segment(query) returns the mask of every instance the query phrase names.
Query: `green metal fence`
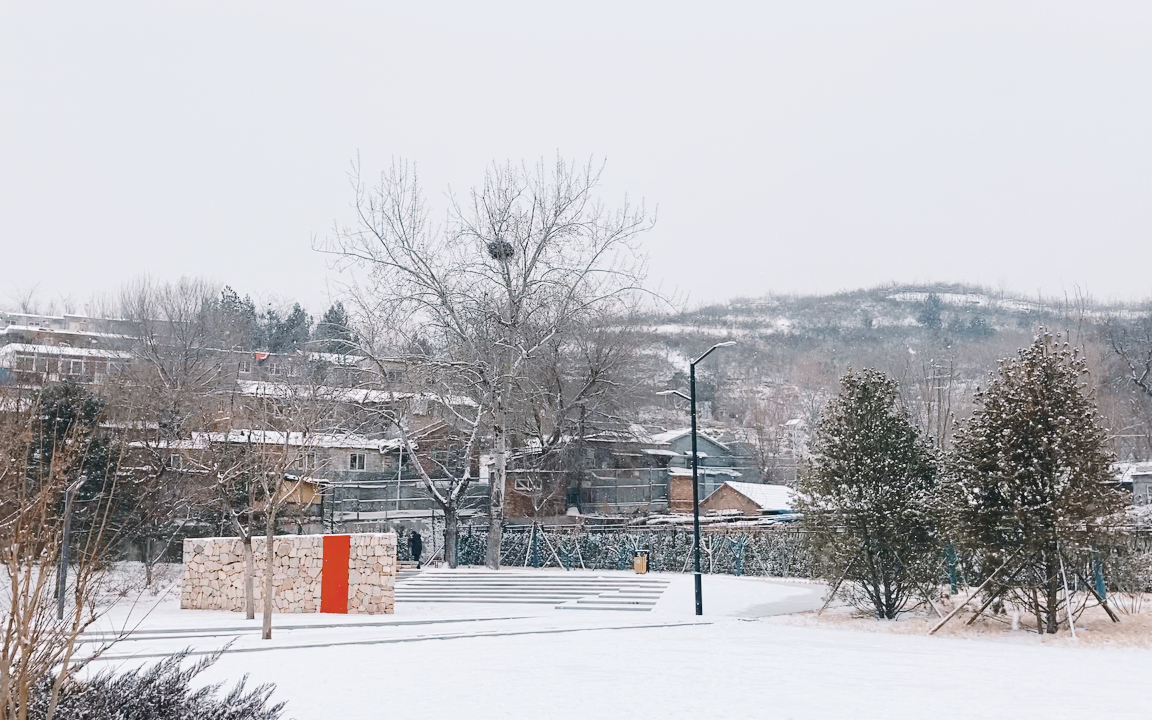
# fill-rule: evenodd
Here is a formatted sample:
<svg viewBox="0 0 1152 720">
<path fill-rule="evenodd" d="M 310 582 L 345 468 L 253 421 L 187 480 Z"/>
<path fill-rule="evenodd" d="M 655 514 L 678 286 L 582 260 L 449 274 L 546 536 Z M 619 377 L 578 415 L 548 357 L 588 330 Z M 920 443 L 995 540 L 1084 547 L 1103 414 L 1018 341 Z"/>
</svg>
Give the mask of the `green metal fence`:
<svg viewBox="0 0 1152 720">
<path fill-rule="evenodd" d="M 648 555 L 648 570 L 659 572 L 690 572 L 692 568 L 692 532 L 681 528 L 577 532 L 538 526 L 504 530 L 501 547 L 501 564 L 510 567 L 547 567 L 596 570 L 623 570 L 631 568 L 634 556 L 642 553 Z M 709 531 L 702 536 L 701 549 L 702 572 L 707 573 L 785 577 L 810 577 L 811 563 L 803 531 L 789 528 L 751 530 Z M 463 527 L 457 544 L 457 560 L 460 565 L 483 565 L 485 555 L 486 529 Z M 405 559 L 406 543 L 401 540 L 401 559 Z"/>
</svg>

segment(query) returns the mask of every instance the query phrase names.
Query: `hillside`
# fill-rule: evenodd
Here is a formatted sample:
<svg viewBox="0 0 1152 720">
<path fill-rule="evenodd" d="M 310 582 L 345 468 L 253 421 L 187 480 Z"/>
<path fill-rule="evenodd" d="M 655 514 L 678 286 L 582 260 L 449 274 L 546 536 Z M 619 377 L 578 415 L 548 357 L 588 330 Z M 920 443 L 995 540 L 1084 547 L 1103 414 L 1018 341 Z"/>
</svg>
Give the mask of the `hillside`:
<svg viewBox="0 0 1152 720">
<path fill-rule="evenodd" d="M 760 444 L 765 457 L 784 452 L 789 441 L 782 424 L 797 419 L 810 426 L 818 420 L 822 406 L 838 389 L 838 378 L 847 368 L 876 367 L 899 379 L 907 405 L 923 430 L 945 446 L 957 421 L 970 413 L 973 393 L 995 369 L 997 360 L 1011 355 L 1030 342 L 1041 328 L 1057 333 L 1084 352 L 1093 370 L 1093 383 L 1101 407 L 1112 428 L 1119 457 L 1152 457 L 1152 407 L 1147 396 L 1135 391 L 1107 341 L 1107 322 L 1130 322 L 1149 313 L 1150 304 L 1100 304 L 1085 298 L 1028 298 L 978 287 L 953 285 L 891 286 L 819 296 L 786 295 L 735 299 L 727 303 L 644 319 L 645 346 L 660 368 L 654 375 L 661 388 L 687 387 L 687 363 L 718 341 L 736 340 L 739 344 L 718 351 L 699 367 L 698 393 L 711 423 L 719 429 L 741 433 Z M 652 411 L 655 417 L 680 409 L 667 406 Z"/>
</svg>

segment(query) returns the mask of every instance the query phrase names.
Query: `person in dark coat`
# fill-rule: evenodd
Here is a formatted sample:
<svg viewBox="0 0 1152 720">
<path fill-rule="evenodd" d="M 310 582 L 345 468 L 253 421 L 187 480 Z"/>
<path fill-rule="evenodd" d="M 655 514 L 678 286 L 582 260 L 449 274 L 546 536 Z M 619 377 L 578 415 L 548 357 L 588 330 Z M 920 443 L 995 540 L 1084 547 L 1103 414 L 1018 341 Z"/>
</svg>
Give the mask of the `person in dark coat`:
<svg viewBox="0 0 1152 720">
<path fill-rule="evenodd" d="M 422 539 L 420 535 L 417 531 L 413 531 L 409 537 L 408 542 L 408 546 L 411 557 L 417 562 L 417 568 L 421 568 L 422 543 Z"/>
</svg>

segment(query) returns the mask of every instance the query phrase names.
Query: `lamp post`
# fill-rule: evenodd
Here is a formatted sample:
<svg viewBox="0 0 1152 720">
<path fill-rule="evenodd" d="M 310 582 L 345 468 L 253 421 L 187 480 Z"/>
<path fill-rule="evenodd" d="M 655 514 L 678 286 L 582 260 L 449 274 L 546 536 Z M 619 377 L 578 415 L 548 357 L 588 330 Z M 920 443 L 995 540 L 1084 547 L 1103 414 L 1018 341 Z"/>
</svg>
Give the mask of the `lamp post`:
<svg viewBox="0 0 1152 720">
<path fill-rule="evenodd" d="M 701 544 L 699 514 L 698 448 L 698 438 L 696 396 L 696 365 L 718 348 L 735 345 L 736 341 L 725 341 L 714 345 L 700 356 L 690 363 L 690 394 L 686 399 L 690 401 L 691 423 L 693 521 L 694 543 L 693 547 L 695 602 L 695 615 L 702 616 Z M 674 390 L 663 393 L 686 397 L 682 392 Z"/>
<path fill-rule="evenodd" d="M 71 518 L 74 493 L 82 485 L 86 478 L 82 477 L 66 488 L 65 493 L 65 506 L 61 542 L 60 555 L 58 568 L 56 596 L 57 604 L 56 612 L 58 620 L 63 620 L 69 560 Z"/>
</svg>

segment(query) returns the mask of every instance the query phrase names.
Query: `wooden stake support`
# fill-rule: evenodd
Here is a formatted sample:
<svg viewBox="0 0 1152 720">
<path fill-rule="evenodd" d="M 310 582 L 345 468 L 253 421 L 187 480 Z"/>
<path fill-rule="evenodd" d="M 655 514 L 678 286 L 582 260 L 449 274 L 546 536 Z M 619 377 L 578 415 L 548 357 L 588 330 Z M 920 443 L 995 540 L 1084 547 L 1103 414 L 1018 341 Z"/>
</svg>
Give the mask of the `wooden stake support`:
<svg viewBox="0 0 1152 720">
<path fill-rule="evenodd" d="M 852 560 L 845 568 L 843 572 L 832 588 L 826 600 L 818 612 L 818 617 L 825 610 L 830 603 L 838 589 L 856 562 L 859 558 L 860 553 L 859 552 Z"/>
<path fill-rule="evenodd" d="M 999 567 L 978 587 L 961 603 L 960 603 L 944 618 L 927 633 L 930 635 L 934 634 L 941 628 L 965 606 L 969 602 L 990 583 L 994 577 L 1020 554 L 1019 550 L 1007 560 Z"/>
</svg>

